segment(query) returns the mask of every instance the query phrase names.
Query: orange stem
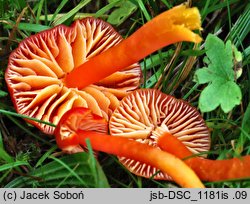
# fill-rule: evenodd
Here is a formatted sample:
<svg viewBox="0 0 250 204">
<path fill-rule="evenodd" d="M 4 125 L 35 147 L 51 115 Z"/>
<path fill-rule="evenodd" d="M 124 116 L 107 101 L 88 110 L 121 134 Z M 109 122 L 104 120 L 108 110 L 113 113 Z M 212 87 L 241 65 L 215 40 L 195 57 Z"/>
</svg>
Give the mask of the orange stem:
<svg viewBox="0 0 250 204">
<path fill-rule="evenodd" d="M 224 180 L 235 179 L 250 178 L 250 155 L 238 158 L 234 158 L 225 160 L 211 160 L 198 157 L 189 158 L 185 160 L 186 164 L 187 164 L 194 170 L 201 180 L 208 181 L 220 181 Z M 175 155 L 180 158 L 185 158 L 193 155 L 191 151 L 179 140 L 175 137 L 169 133 L 166 132 L 159 138 L 158 143 L 159 147 L 163 150 Z"/>
<path fill-rule="evenodd" d="M 159 15 L 144 25 L 129 37 L 117 45 L 98 55 L 90 59 L 90 60 L 76 68 L 65 77 L 65 84 L 69 87 L 76 87 L 80 89 L 99 81 L 115 72 L 125 68 L 132 64 L 137 62 L 146 56 L 163 47 L 181 41 L 187 41 L 197 43 L 201 42 L 201 37 L 190 30 L 201 29 L 201 25 L 199 12 L 197 8 L 187 8 L 186 5 L 182 4 L 171 9 Z"/>
<path fill-rule="evenodd" d="M 163 151 L 157 148 L 144 144 L 122 137 L 116 137 L 99 133 L 96 133 L 92 131 L 88 131 L 78 130 L 76 133 L 78 138 L 79 144 L 86 147 L 86 139 L 89 138 L 92 148 L 97 151 L 100 151 L 119 156 L 122 156 L 154 166 L 159 169 L 171 176 L 176 183 L 183 187 L 190 188 L 203 188 L 204 186 L 194 172 L 184 162 L 173 155 Z"/>
</svg>

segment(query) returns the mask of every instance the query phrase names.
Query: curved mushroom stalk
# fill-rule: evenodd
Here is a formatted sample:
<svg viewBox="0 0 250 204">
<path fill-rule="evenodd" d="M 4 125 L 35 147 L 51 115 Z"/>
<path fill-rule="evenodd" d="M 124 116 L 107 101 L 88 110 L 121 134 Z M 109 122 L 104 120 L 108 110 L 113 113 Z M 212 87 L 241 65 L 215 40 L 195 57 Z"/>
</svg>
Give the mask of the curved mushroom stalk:
<svg viewBox="0 0 250 204">
<path fill-rule="evenodd" d="M 81 130 L 90 131 L 101 134 L 108 134 L 108 127 L 107 123 L 105 119 L 95 114 L 89 109 L 81 107 L 77 107 L 70 110 L 65 113 L 62 117 L 58 124 L 56 129 L 55 130 L 55 134 L 58 147 L 64 151 L 68 153 L 73 153 L 80 152 L 84 151 L 84 146 L 81 146 L 79 142 L 79 138 L 76 134 L 76 130 Z"/>
<path fill-rule="evenodd" d="M 98 55 L 73 70 L 66 76 L 65 81 L 68 87 L 75 87 L 82 88 L 100 80 L 121 69 L 142 59 L 157 50 L 165 46 L 182 41 L 187 41 L 197 43 L 201 42 L 201 37 L 190 30 L 201 29 L 201 21 L 199 12 L 197 8 L 188 8 L 184 3 L 171 9 L 159 15 L 144 25 L 129 37 L 117 45 Z M 84 75 L 89 76 L 85 80 L 81 80 Z"/>
<path fill-rule="evenodd" d="M 68 151 L 76 148 L 77 147 L 86 147 L 86 139 L 89 139 L 93 150 L 100 151 L 120 156 L 124 156 L 155 167 L 171 176 L 176 183 L 183 187 L 192 188 L 203 188 L 204 186 L 196 175 L 183 161 L 172 155 L 157 148 L 122 137 L 116 137 L 104 134 L 107 129 L 107 124 L 103 119 L 93 114 L 87 109 L 76 108 L 78 109 L 73 109 L 66 113 L 61 119 L 55 131 L 55 135 L 58 146 L 62 149 Z"/>
<path fill-rule="evenodd" d="M 197 43 L 201 41 L 200 36 L 190 31 L 196 29 L 201 29 L 201 23 L 198 9 L 194 8 L 188 8 L 183 4 L 163 13 L 145 25 L 131 36 L 123 41 L 121 36 L 108 24 L 99 19 L 87 18 L 76 22 L 70 27 L 60 25 L 52 29 L 37 34 L 26 39 L 20 43 L 18 48 L 11 54 L 5 76 L 6 82 L 13 102 L 17 112 L 37 119 L 52 123 L 56 125 L 64 113 L 74 107 L 84 107 L 89 108 L 96 114 L 108 118 L 117 106 L 120 100 L 129 92 L 139 87 L 141 72 L 138 62 L 142 58 L 156 50 L 175 42 L 184 41 L 188 41 Z M 33 124 L 47 134 L 53 134 L 54 127 L 29 120 L 29 122 Z"/>
<path fill-rule="evenodd" d="M 213 182 L 214 181 L 222 181 L 235 179 L 239 179 L 250 178 L 250 155 L 239 157 L 241 158 L 235 158 L 223 160 L 211 160 L 197 157 L 193 157 L 193 153 L 182 143 L 178 139 L 168 132 L 162 132 L 161 136 L 159 136 L 158 140 L 158 144 L 161 149 L 168 152 L 173 154 L 180 158 L 184 159 L 185 163 L 189 165 L 197 174 L 201 180 Z"/>
<path fill-rule="evenodd" d="M 99 81 L 95 81 L 96 83 L 82 89 L 69 88 L 64 82 L 64 76 L 78 66 L 88 61 L 93 57 L 99 54 L 121 42 L 124 39 L 109 24 L 101 20 L 93 18 L 86 18 L 82 20 L 78 20 L 70 27 L 60 25 L 54 28 L 29 37 L 20 43 L 18 48 L 12 53 L 9 59 L 8 67 L 5 73 L 5 79 L 13 102 L 18 113 L 23 114 L 41 120 L 52 123 L 56 125 L 64 113 L 74 107 L 83 107 L 90 108 L 94 113 L 103 117 L 108 118 L 119 103 L 119 100 L 132 90 L 137 89 L 140 83 L 141 70 L 138 63 L 131 64 L 123 69 Z M 47 134 L 53 134 L 54 127 L 32 121 L 28 121 L 36 126 L 42 131 Z M 92 77 L 84 73 L 79 81 L 83 81 Z M 101 74 L 102 70 L 98 70 L 95 75 Z M 76 82 L 78 79 L 71 78 Z"/>
<path fill-rule="evenodd" d="M 145 143 L 156 148 L 160 148 L 158 144 L 158 137 L 161 132 L 160 130 L 168 131 L 184 144 L 185 144 L 192 153 L 199 153 L 208 151 L 210 148 L 210 133 L 198 111 L 193 107 L 192 107 L 185 101 L 176 99 L 159 91 L 152 89 L 141 89 L 132 92 L 125 97 L 123 99 L 120 103 L 119 107 L 115 110 L 110 118 L 109 127 L 111 136 L 120 136 L 136 140 L 138 142 Z M 172 179 L 168 175 L 160 171 L 154 166 L 146 165 L 130 158 L 123 157 L 119 157 L 120 162 L 133 173 L 148 178 L 154 176 L 154 179 Z"/>
</svg>

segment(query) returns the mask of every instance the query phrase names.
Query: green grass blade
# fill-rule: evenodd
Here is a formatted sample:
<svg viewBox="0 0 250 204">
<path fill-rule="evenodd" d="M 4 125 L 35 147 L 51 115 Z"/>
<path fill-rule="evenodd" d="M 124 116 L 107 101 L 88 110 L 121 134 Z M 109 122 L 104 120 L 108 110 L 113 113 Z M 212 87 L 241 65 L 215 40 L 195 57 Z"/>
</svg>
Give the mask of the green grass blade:
<svg viewBox="0 0 250 204">
<path fill-rule="evenodd" d="M 239 140 L 237 148 L 238 149 L 242 150 L 245 142 L 248 140 L 249 140 L 250 136 L 250 103 L 249 103 L 243 117 L 241 129 L 242 129 Z"/>
<path fill-rule="evenodd" d="M 144 72 L 145 68 L 147 70 L 149 70 L 155 67 L 160 65 L 160 66 L 165 64 L 169 58 L 173 53 L 173 52 L 174 51 L 170 50 L 166 52 L 157 53 L 159 54 L 152 55 L 146 58 L 140 65 L 141 65 L 141 68 Z"/>
<path fill-rule="evenodd" d="M 30 130 L 21 124 L 20 123 L 20 122 L 11 116 L 9 115 L 6 116 L 18 127 L 22 130 L 24 131 L 29 135 L 30 135 L 35 138 L 39 141 L 44 143 L 45 144 L 49 145 L 50 147 L 51 143 L 44 139 L 40 137 L 35 134 Z"/>
<path fill-rule="evenodd" d="M 37 24 L 25 23 L 21 22 L 23 23 L 19 23 L 18 28 L 21 30 L 23 30 L 31 32 L 35 32 L 35 33 L 43 31 L 52 28 L 49 26 Z"/>
<path fill-rule="evenodd" d="M 14 160 L 1 146 L 0 149 L 0 158 L 5 161 L 9 163 L 14 162 Z"/>
<path fill-rule="evenodd" d="M 43 162 L 47 159 L 48 159 L 51 154 L 57 149 L 57 146 L 56 145 L 52 147 L 47 151 L 46 152 L 37 162 L 35 166 L 35 168 L 40 167 L 38 166 L 42 166 Z"/>
<path fill-rule="evenodd" d="M 62 0 L 56 10 L 53 14 L 50 20 L 51 21 L 50 24 L 54 21 L 56 17 L 66 4 L 68 1 L 69 0 Z"/>
<path fill-rule="evenodd" d="M 52 26 L 55 26 L 63 23 L 69 19 L 73 16 L 81 9 L 89 3 L 92 1 L 90 0 L 82 0 L 79 4 L 67 13 L 60 18 L 55 20 L 52 24 L 54 25 Z"/>
<path fill-rule="evenodd" d="M 198 83 L 194 83 L 196 84 L 188 91 L 189 92 L 185 94 L 182 99 L 184 100 L 188 100 L 187 99 L 196 89 L 197 91 L 197 87 L 200 85 Z"/>
<path fill-rule="evenodd" d="M 8 163 L 12 163 L 14 162 L 14 158 L 7 153 L 4 148 L 2 141 L 2 136 L 0 131 L 0 159 Z M 20 168 L 19 167 L 15 167 L 16 170 L 21 172 Z"/>
<path fill-rule="evenodd" d="M 242 45 L 243 40 L 247 37 L 250 32 L 250 4 L 249 4 L 243 13 L 237 20 L 230 31 L 228 38 L 230 38 L 236 47 Z"/>
<path fill-rule="evenodd" d="M 114 7 L 119 3 L 122 1 L 120 0 L 117 0 L 113 1 L 97 11 L 94 16 L 97 18 L 103 15 L 108 11 L 112 9 Z"/>
<path fill-rule="evenodd" d="M 66 177 L 65 175 L 65 177 L 61 182 L 60 181 L 56 187 L 57 188 L 59 188 L 64 185 L 64 184 L 67 180 L 68 179 L 69 179 L 71 175 L 70 171 Z M 73 171 L 75 171 L 79 165 L 76 165 L 73 169 Z"/>
<path fill-rule="evenodd" d="M 91 171 L 94 176 L 95 174 L 94 179 L 95 183 L 96 183 L 98 178 L 97 177 L 96 161 L 93 150 L 91 146 L 90 141 L 89 139 L 86 139 L 87 148 L 89 153 L 89 162 Z"/>
<path fill-rule="evenodd" d="M 167 0 L 161 0 L 162 2 L 162 4 L 163 2 L 168 9 L 169 9 L 173 7 Z"/>
<path fill-rule="evenodd" d="M 18 25 L 18 29 L 21 30 L 31 32 L 35 32 L 35 33 L 43 31 L 52 28 L 49 26 L 37 24 L 29 23 L 20 22 Z M 6 28 L 11 28 L 11 26 L 9 25 L 7 25 Z M 13 21 L 12 23 L 14 23 Z"/>
<path fill-rule="evenodd" d="M 15 168 L 16 167 L 26 165 L 24 166 L 29 166 L 29 163 L 25 161 L 16 161 L 14 162 L 13 162 L 1 165 L 0 168 L 0 172 L 3 171 Z"/>
<path fill-rule="evenodd" d="M 5 171 L 0 178 L 0 183 L 1 183 L 7 178 L 11 171 L 11 169 L 10 169 L 6 171 Z"/>
<path fill-rule="evenodd" d="M 69 166 L 68 165 L 68 164 L 59 159 L 52 156 L 50 156 L 48 157 L 52 159 L 61 165 L 66 169 L 68 170 L 70 174 L 74 176 L 83 186 L 87 186 L 87 185 L 83 179 L 79 177 L 79 175 L 75 173 L 75 171 Z"/>
<path fill-rule="evenodd" d="M 54 160 L 32 171 L 25 176 L 20 176 L 9 183 L 4 187 L 34 187 L 32 186 L 41 187 L 57 187 L 60 183 L 60 187 L 70 187 L 68 186 L 77 187 L 109 187 L 107 180 L 101 168 L 97 162 L 98 169 L 98 173 L 103 176 L 102 178 L 98 177 L 103 180 L 96 185 L 93 181 L 94 179 L 90 168 L 89 159 L 89 153 L 77 153 L 75 154 L 67 155 L 61 158 L 49 157 Z"/>
<path fill-rule="evenodd" d="M 206 17 L 207 10 L 210 4 L 210 0 L 207 0 L 204 7 L 202 8 L 201 13 L 201 17 L 202 21 L 201 19 L 202 23 Z"/>
<path fill-rule="evenodd" d="M 151 17 L 146 8 L 143 2 L 141 1 L 143 0 L 138 0 L 137 2 L 139 7 L 147 21 L 150 21 L 151 19 Z"/>
<path fill-rule="evenodd" d="M 40 22 L 39 21 L 39 19 L 41 15 L 43 6 L 44 6 L 44 1 L 46 0 L 40 0 L 38 4 L 38 7 L 36 15 L 36 23 Z"/>
<path fill-rule="evenodd" d="M 0 149 L 3 149 L 4 148 L 3 144 L 3 140 L 1 130 L 0 133 Z M 1 155 L 1 154 L 0 153 L 0 155 Z"/>
<path fill-rule="evenodd" d="M 231 0 L 228 2 L 229 1 L 224 1 L 218 4 L 210 6 L 206 11 L 205 10 L 203 15 L 204 17 L 211 13 L 223 8 L 227 7 L 228 3 L 230 5 L 241 1 L 239 0 Z"/>
<path fill-rule="evenodd" d="M 55 127 L 57 126 L 53 124 L 45 121 L 34 118 L 24 115 L 9 111 L 6 110 L 0 109 L 0 113 L 5 114 L 3 115 L 8 115 L 18 117 L 25 119 L 33 120 L 33 121 L 41 123 L 54 127 Z"/>
</svg>

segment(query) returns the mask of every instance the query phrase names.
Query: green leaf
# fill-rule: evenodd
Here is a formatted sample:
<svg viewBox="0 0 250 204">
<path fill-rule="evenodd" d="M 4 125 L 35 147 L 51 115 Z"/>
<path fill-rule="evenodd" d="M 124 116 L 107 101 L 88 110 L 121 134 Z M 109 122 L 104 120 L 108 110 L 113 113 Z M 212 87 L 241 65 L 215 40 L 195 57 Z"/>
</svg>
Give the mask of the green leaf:
<svg viewBox="0 0 250 204">
<path fill-rule="evenodd" d="M 236 61 L 237 62 L 242 62 L 243 58 L 243 56 L 241 52 L 237 49 L 235 45 L 234 44 L 232 48 L 233 50 L 234 58 Z"/>
<path fill-rule="evenodd" d="M 226 113 L 233 109 L 233 108 L 235 105 L 239 105 L 241 101 L 242 96 L 241 94 L 241 90 L 239 86 L 234 82 L 233 81 L 229 81 L 224 84 L 221 85 L 220 90 L 222 92 L 219 92 L 221 96 L 220 101 L 222 110 Z"/>
<path fill-rule="evenodd" d="M 199 108 L 200 108 L 202 112 L 209 112 L 217 108 L 220 104 L 219 100 L 220 98 L 220 96 L 218 92 L 216 91 L 219 89 L 220 85 L 219 83 L 215 83 L 212 85 L 207 86 L 202 92 L 201 92 L 199 100 Z"/>
<path fill-rule="evenodd" d="M 209 69 L 204 67 L 204 68 L 197 70 L 194 77 L 195 77 L 195 81 L 200 84 L 204 84 L 209 82 L 212 81 L 214 73 L 215 72 L 213 72 Z"/>
<path fill-rule="evenodd" d="M 234 80 L 234 72 L 232 68 L 233 66 L 233 59 L 231 42 L 227 41 L 226 45 L 224 45 L 224 42 L 214 35 L 209 34 L 207 38 L 205 43 L 205 47 L 206 53 L 210 61 L 210 62 L 209 66 L 210 70 L 214 72 L 214 76 L 219 77 L 224 80 Z"/>
<path fill-rule="evenodd" d="M 202 112 L 209 112 L 215 110 L 219 106 L 221 106 L 222 110 L 226 113 L 232 110 L 235 106 L 240 104 L 242 96 L 240 88 L 235 82 L 235 73 L 233 69 L 233 56 L 232 45 L 230 41 L 227 41 L 225 45 L 224 42 L 214 35 L 209 34 L 205 42 L 206 58 L 206 62 L 208 65 L 208 67 L 204 67 L 200 69 L 195 72 L 194 80 L 199 84 L 204 84 L 208 83 L 207 87 L 201 92 L 199 100 L 199 107 Z"/>
<path fill-rule="evenodd" d="M 28 173 L 25 177 L 21 176 L 13 180 L 4 187 L 35 187 L 33 186 L 40 187 L 57 187 L 60 182 L 60 187 L 109 187 L 106 177 L 97 161 L 96 164 L 97 175 L 93 175 L 90 165 L 91 165 L 89 160 L 91 156 L 87 153 L 77 153 L 58 158 L 50 157 L 53 161 L 34 170 Z"/>
<path fill-rule="evenodd" d="M 137 8 L 138 7 L 129 1 L 122 1 L 117 5 L 119 5 L 117 9 L 116 9 L 109 15 L 107 20 L 109 23 L 117 26 L 124 22 L 130 15 L 134 13 Z M 112 1 L 111 2 L 112 4 Z"/>
</svg>

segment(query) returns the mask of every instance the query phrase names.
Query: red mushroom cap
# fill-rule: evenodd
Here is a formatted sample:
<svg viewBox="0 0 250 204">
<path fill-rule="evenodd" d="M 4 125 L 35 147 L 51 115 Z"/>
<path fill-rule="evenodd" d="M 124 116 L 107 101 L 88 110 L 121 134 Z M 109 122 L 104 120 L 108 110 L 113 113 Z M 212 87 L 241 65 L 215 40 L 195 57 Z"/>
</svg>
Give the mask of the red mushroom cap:
<svg viewBox="0 0 250 204">
<path fill-rule="evenodd" d="M 148 144 L 152 146 L 158 147 L 157 141 L 159 137 L 165 131 L 170 133 L 177 138 L 190 149 L 192 153 L 207 152 L 210 148 L 210 133 L 203 119 L 197 110 L 186 102 L 175 98 L 153 89 L 140 89 L 132 92 L 128 95 L 120 102 L 120 106 L 114 111 L 110 119 L 109 127 L 111 136 L 121 136 L 133 139 L 139 142 Z M 148 178 L 154 176 L 155 179 L 170 179 L 169 176 L 161 172 L 157 173 L 158 169 L 124 157 L 119 157 L 120 161 L 132 172 L 138 175 L 143 176 Z"/>
<path fill-rule="evenodd" d="M 52 123 L 56 125 L 64 113 L 74 107 L 83 107 L 90 108 L 96 114 L 107 118 L 120 102 L 118 101 L 130 91 L 136 89 L 139 85 L 141 71 L 138 63 L 136 63 L 94 84 L 82 89 L 72 88 L 68 88 L 64 83 L 64 77 L 76 67 L 87 61 L 94 56 L 106 50 L 122 41 L 122 37 L 107 23 L 99 19 L 91 18 L 86 18 L 82 20 L 78 20 L 70 27 L 60 25 L 52 29 L 41 32 L 26 39 L 20 43 L 18 48 L 12 52 L 9 59 L 9 63 L 5 75 L 6 82 L 14 105 L 18 113 L 22 114 Z M 53 134 L 54 128 L 48 125 L 29 120 L 27 120 L 47 134 Z M 89 76 L 82 76 L 83 80 Z"/>
<path fill-rule="evenodd" d="M 61 119 L 55 130 L 55 136 L 58 146 L 65 151 L 72 151 L 78 150 L 82 151 L 81 147 L 86 148 L 88 140 L 93 150 L 100 151 L 119 156 L 122 156 L 136 160 L 158 168 L 172 176 L 173 180 L 184 187 L 203 188 L 204 186 L 200 180 L 191 168 L 187 166 L 184 162 L 173 155 L 154 147 L 123 137 L 111 136 L 103 133 L 107 131 L 107 122 L 98 116 L 92 115 L 91 110 L 83 108 L 74 108 L 66 113 Z"/>
</svg>

